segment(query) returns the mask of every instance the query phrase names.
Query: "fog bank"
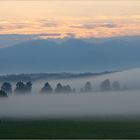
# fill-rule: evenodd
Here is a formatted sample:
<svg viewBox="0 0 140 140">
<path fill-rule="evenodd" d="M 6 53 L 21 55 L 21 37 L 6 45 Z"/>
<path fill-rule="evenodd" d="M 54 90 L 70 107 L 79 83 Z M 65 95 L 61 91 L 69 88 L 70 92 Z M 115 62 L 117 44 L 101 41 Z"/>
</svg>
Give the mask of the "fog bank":
<svg viewBox="0 0 140 140">
<path fill-rule="evenodd" d="M 85 78 L 75 78 L 65 79 L 49 80 L 43 80 L 37 81 L 33 83 L 33 88 L 32 90 L 33 94 L 38 92 L 43 86 L 45 82 L 49 82 L 52 87 L 55 88 L 58 83 L 62 83 L 60 84 L 65 85 L 69 84 L 71 87 L 76 89 L 78 93 L 80 90 L 80 88 L 84 87 L 85 83 L 88 81 L 90 81 L 92 85 L 94 91 L 100 90 L 99 89 L 101 82 L 105 80 L 105 79 L 109 79 L 111 82 L 118 81 L 120 83 L 121 87 L 122 88 L 126 86 L 130 89 L 140 89 L 140 68 L 138 68 L 136 69 L 127 70 L 125 71 L 112 73 L 98 76 L 93 76 Z"/>
<path fill-rule="evenodd" d="M 136 69 L 132 70 L 127 71 L 114 73 L 100 76 L 96 76 L 88 78 L 57 80 L 51 80 L 48 82 L 52 85 L 53 89 L 59 81 L 60 82 L 65 85 L 68 84 L 72 87 L 78 89 L 84 86 L 87 81 L 90 81 L 92 85 L 95 90 L 90 93 L 79 93 L 77 89 L 77 93 L 73 93 L 69 94 L 65 93 L 51 94 L 42 95 L 38 92 L 46 81 L 36 81 L 33 85 L 33 89 L 31 94 L 27 95 L 17 95 L 13 94 L 7 98 L 0 98 L 0 118 L 6 118 L 4 117 L 13 118 L 49 118 L 74 117 L 97 116 L 110 116 L 115 115 L 113 116 L 122 115 L 140 115 L 140 69 Z M 101 82 L 107 78 L 111 81 L 119 81 L 122 86 L 126 85 L 132 90 L 116 91 L 100 92 L 98 89 Z"/>
<path fill-rule="evenodd" d="M 74 117 L 95 116 L 101 116 L 108 115 L 106 116 L 117 115 L 139 115 L 140 113 L 140 100 L 139 102 L 140 96 L 140 91 L 135 91 L 127 92 L 129 91 L 125 92 L 107 92 L 109 93 L 103 92 L 92 93 L 74 94 L 62 94 L 56 95 L 58 94 L 52 95 L 39 95 L 17 96 L 10 96 L 9 98 L 5 99 L 0 99 L 0 117 L 6 117 L 25 118 L 47 118 L 68 117 Z"/>
</svg>

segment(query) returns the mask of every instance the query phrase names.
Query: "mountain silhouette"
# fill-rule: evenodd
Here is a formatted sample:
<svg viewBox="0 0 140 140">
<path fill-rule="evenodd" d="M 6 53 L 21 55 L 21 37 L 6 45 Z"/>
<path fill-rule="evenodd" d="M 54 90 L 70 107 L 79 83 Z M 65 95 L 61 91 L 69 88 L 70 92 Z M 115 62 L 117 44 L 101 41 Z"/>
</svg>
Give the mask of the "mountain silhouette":
<svg viewBox="0 0 140 140">
<path fill-rule="evenodd" d="M 129 40 L 117 39 L 108 40 L 104 42 L 100 43 L 93 43 L 85 41 L 81 39 L 75 39 L 71 38 L 59 44 L 56 43 L 50 40 L 33 40 L 29 41 L 9 47 L 0 49 L 0 62 L 1 66 L 0 73 L 20 73 L 43 72 L 56 72 L 73 71 L 71 72 L 80 71 L 94 71 L 115 70 L 119 70 L 131 68 L 140 66 L 140 61 L 139 63 L 140 57 L 139 53 L 140 51 L 140 38 L 135 40 L 130 38 Z"/>
</svg>

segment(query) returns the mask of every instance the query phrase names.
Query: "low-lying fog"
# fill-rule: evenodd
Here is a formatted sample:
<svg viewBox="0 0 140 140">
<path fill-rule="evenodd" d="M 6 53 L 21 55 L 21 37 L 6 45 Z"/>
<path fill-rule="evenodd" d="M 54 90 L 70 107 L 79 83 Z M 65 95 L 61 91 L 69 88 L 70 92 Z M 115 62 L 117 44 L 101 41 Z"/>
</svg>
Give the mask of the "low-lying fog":
<svg viewBox="0 0 140 140">
<path fill-rule="evenodd" d="M 52 94 L 40 95 L 38 92 L 46 81 L 41 81 L 33 83 L 33 89 L 31 94 L 27 95 L 12 95 L 7 98 L 0 98 L 0 118 L 8 117 L 31 118 L 42 118 L 47 117 L 45 118 L 70 117 L 101 116 L 108 115 L 106 116 L 117 115 L 140 115 L 140 69 L 131 70 L 122 72 L 115 73 L 102 76 L 92 77 L 83 79 L 59 80 L 48 81 L 54 88 L 59 81 L 63 84 L 68 84 L 72 87 L 77 89 L 77 90 L 81 88 L 88 81 L 90 81 L 94 89 L 98 89 L 100 82 L 108 78 L 111 82 L 116 80 L 120 82 L 121 86 L 127 85 L 131 90 L 114 91 L 104 92 L 95 91 L 91 93 L 73 93 L 71 94 L 67 93 L 59 94 L 61 93 L 56 94 Z"/>
<path fill-rule="evenodd" d="M 92 85 L 94 91 L 98 90 L 100 85 L 103 80 L 108 79 L 112 82 L 111 83 L 114 81 L 119 81 L 120 84 L 122 88 L 125 86 L 126 86 L 131 89 L 140 89 L 140 68 L 136 69 L 134 69 L 121 72 L 111 73 L 113 74 L 108 74 L 100 76 L 95 76 L 88 78 L 79 78 L 73 79 L 57 80 L 52 80 L 48 81 L 54 89 L 56 86 L 58 82 L 59 84 L 59 82 L 65 85 L 69 84 L 72 88 L 75 88 L 78 92 L 82 86 L 83 88 L 84 86 L 87 81 L 90 81 Z M 46 81 L 42 80 L 43 81 L 38 81 L 33 84 L 33 90 L 31 91 L 35 92 L 40 90 Z"/>
</svg>

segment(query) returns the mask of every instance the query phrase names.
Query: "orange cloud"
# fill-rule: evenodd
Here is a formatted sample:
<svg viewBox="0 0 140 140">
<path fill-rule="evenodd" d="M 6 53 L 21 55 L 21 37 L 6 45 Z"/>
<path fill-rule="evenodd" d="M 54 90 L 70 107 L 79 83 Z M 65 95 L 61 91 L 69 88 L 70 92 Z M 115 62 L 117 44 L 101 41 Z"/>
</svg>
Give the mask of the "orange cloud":
<svg viewBox="0 0 140 140">
<path fill-rule="evenodd" d="M 68 36 L 73 36 L 78 38 L 85 37 L 106 37 L 130 35 L 140 35 L 140 15 L 131 15 L 127 16 L 104 16 L 84 17 L 67 17 L 53 18 L 33 19 L 26 19 L 22 21 L 17 22 L 13 22 L 8 20 L 1 20 L 0 23 L 0 28 L 1 34 L 42 34 L 42 35 L 38 37 L 43 38 L 62 38 Z"/>
</svg>

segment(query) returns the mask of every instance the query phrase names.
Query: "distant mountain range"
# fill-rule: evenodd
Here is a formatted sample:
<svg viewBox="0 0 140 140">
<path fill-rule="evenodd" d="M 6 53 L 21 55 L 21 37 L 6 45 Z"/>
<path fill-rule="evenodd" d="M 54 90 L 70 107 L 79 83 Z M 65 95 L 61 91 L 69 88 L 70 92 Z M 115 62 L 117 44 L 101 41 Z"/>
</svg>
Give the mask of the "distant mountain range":
<svg viewBox="0 0 140 140">
<path fill-rule="evenodd" d="M 85 40 L 81 39 L 72 39 L 74 38 L 63 40 L 62 42 L 56 43 L 58 41 L 50 40 L 32 40 L 16 44 L 10 47 L 0 48 L 0 74 L 13 73 L 21 73 L 56 72 L 90 72 L 110 70 L 119 70 L 137 67 L 140 67 L 140 37 L 127 37 L 125 38 L 116 38 L 108 39 L 100 41 Z"/>
<path fill-rule="evenodd" d="M 116 71 L 111 71 L 109 72 L 105 71 L 107 72 L 93 73 L 42 73 L 26 74 L 17 74 L 5 75 L 1 75 L 0 78 L 0 82 L 6 82 L 4 81 L 14 82 L 21 81 L 21 80 L 25 82 L 30 81 L 45 80 L 54 80 L 67 79 L 71 80 L 69 79 L 77 79 L 93 77 L 93 76 L 95 77 L 99 76 L 106 75 L 118 72 Z"/>
</svg>

